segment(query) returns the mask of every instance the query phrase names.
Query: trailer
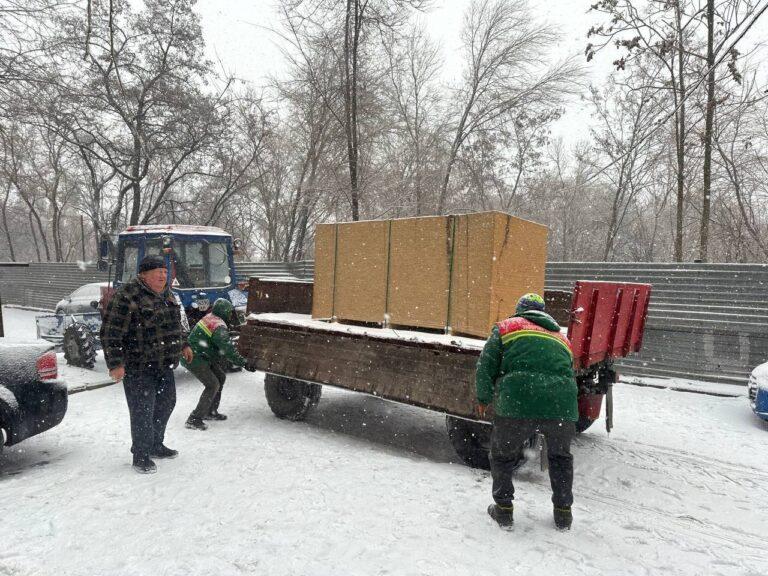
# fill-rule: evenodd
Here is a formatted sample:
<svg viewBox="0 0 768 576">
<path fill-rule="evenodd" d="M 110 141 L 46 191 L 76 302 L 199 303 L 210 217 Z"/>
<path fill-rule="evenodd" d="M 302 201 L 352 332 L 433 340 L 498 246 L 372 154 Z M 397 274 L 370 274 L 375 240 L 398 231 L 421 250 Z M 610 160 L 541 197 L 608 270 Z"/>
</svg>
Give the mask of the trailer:
<svg viewBox="0 0 768 576">
<path fill-rule="evenodd" d="M 310 315 L 293 312 L 289 303 L 298 299 L 291 290 L 306 290 L 306 286 L 283 286 L 276 282 L 271 289 L 262 281 L 253 278 L 246 324 L 241 327 L 240 352 L 254 368 L 265 372 L 265 393 L 268 404 L 275 415 L 286 420 L 302 420 L 320 400 L 323 386 L 332 386 L 434 411 L 445 414 L 448 436 L 459 457 L 470 466 L 487 468 L 492 413 L 480 418 L 475 393 L 475 367 L 485 341 L 479 339 L 421 331 L 344 324 L 311 319 Z M 648 284 L 578 281 L 575 286 L 569 308 L 556 315 L 569 319 L 565 330 L 572 344 L 578 391 L 579 420 L 576 429 L 584 432 L 599 416 L 606 397 L 606 427 L 612 427 L 612 385 L 618 378 L 612 362 L 640 349 L 651 290 Z M 519 463 L 525 459 L 521 451 Z"/>
</svg>

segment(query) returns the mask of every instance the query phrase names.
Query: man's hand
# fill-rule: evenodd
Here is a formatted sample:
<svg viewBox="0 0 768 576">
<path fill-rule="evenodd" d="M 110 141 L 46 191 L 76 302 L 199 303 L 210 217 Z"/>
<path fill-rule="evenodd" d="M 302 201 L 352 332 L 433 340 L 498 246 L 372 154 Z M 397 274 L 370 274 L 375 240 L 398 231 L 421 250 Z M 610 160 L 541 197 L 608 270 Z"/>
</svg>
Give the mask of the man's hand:
<svg viewBox="0 0 768 576">
<path fill-rule="evenodd" d="M 109 371 L 110 376 L 112 377 L 115 382 L 118 382 L 124 378 L 125 374 L 125 370 L 124 366 L 119 366 L 114 368 Z"/>
<path fill-rule="evenodd" d="M 477 409 L 477 413 L 480 418 L 485 418 L 487 409 L 487 405 L 482 404 L 478 404 Z"/>
<path fill-rule="evenodd" d="M 182 350 L 182 354 L 184 358 L 187 363 L 191 363 L 194 357 L 194 354 L 192 349 L 189 345 L 185 345 Z"/>
</svg>

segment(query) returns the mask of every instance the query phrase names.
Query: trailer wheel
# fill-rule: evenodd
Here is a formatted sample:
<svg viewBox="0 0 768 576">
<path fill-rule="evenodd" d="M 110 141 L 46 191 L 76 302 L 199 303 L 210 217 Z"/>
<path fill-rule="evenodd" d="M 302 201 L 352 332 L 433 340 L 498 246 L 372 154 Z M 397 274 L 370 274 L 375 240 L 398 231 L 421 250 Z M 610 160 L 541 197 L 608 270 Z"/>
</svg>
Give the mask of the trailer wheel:
<svg viewBox="0 0 768 576">
<path fill-rule="evenodd" d="M 311 408 L 318 404 L 322 390 L 322 386 L 272 374 L 265 374 L 265 393 L 268 404 L 275 415 L 280 418 L 295 421 L 303 420 Z"/>
<path fill-rule="evenodd" d="M 596 420 L 590 418 L 586 416 L 581 416 L 581 414 L 575 424 L 576 432 L 581 433 L 588 429 Z"/>
<path fill-rule="evenodd" d="M 470 467 L 485 469 L 490 469 L 489 455 L 490 441 L 492 426 L 488 424 L 467 420 L 448 415 L 446 415 L 446 425 L 449 438 L 454 449 L 462 461 Z"/>
<path fill-rule="evenodd" d="M 96 357 L 96 344 L 95 339 L 91 331 L 84 325 L 80 323 L 74 323 L 65 329 L 63 337 L 63 347 L 65 359 L 69 365 L 87 368 L 94 368 Z"/>
</svg>

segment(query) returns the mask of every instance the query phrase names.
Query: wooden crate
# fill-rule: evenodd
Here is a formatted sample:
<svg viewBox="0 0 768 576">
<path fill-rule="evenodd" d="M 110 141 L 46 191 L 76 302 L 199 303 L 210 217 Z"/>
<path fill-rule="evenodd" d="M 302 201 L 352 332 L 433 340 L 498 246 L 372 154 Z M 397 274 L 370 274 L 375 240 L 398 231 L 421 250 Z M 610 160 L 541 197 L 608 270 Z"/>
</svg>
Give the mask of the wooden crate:
<svg viewBox="0 0 768 576">
<path fill-rule="evenodd" d="M 256 314 L 288 312 L 302 314 L 309 314 L 312 308 L 313 286 L 312 281 L 301 281 L 270 279 L 263 279 L 251 277 L 249 281 L 247 312 Z"/>
<path fill-rule="evenodd" d="M 384 323 L 399 326 L 447 330 L 459 334 L 486 337 L 494 323 L 513 314 L 517 299 L 526 292 L 543 293 L 546 258 L 547 227 L 498 212 L 486 212 L 465 215 L 317 225 L 315 258 L 315 283 L 312 313 L 314 318 L 335 318 L 342 321 Z"/>
</svg>

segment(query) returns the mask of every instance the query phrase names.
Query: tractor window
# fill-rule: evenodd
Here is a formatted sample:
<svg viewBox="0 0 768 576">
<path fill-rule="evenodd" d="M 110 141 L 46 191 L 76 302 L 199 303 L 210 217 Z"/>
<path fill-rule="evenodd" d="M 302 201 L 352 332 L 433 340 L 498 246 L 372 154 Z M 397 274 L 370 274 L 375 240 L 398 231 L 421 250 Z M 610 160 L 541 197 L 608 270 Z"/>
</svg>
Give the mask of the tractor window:
<svg viewBox="0 0 768 576">
<path fill-rule="evenodd" d="M 204 240 L 190 241 L 177 239 L 174 243 L 174 263 L 177 286 L 179 288 L 209 288 L 226 286 L 231 284 L 228 251 L 226 241 Z"/>
<path fill-rule="evenodd" d="M 138 267 L 138 244 L 129 244 L 127 243 L 123 245 L 122 258 L 122 266 L 120 279 L 123 283 L 127 282 L 136 276 L 136 272 Z"/>
<path fill-rule="evenodd" d="M 228 252 L 226 243 L 222 242 L 212 242 L 208 244 L 208 252 L 209 264 L 208 266 L 210 279 L 214 283 L 211 285 L 219 286 L 231 284 Z"/>
</svg>

